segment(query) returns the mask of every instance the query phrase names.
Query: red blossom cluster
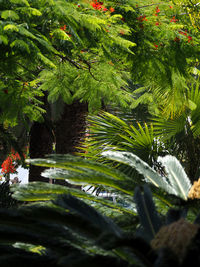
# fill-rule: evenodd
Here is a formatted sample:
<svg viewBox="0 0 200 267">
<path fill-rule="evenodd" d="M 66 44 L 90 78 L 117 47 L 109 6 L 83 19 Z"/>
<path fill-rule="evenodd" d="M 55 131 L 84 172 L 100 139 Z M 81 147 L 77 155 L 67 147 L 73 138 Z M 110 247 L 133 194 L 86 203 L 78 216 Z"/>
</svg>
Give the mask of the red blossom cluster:
<svg viewBox="0 0 200 267">
<path fill-rule="evenodd" d="M 179 32 L 180 34 L 186 36 L 188 40 L 189 44 L 192 40 L 192 36 L 188 35 L 186 32 L 180 31 Z"/>
<path fill-rule="evenodd" d="M 2 168 L 1 172 L 5 175 L 5 174 L 14 173 L 16 172 L 16 169 L 13 161 L 11 157 L 9 155 L 4 161 L 1 166 Z"/>
<path fill-rule="evenodd" d="M 170 22 L 174 22 L 175 23 L 179 20 L 175 18 L 175 16 L 173 16 L 173 17 L 170 21 Z"/>
<path fill-rule="evenodd" d="M 94 9 L 104 11 L 108 11 L 108 10 L 103 4 L 103 2 L 99 2 L 96 0 L 92 1 L 90 4 Z M 115 11 L 115 9 L 111 7 L 110 6 L 109 10 L 111 13 Z"/>
<path fill-rule="evenodd" d="M 160 11 L 159 7 L 157 6 L 155 11 L 157 12 L 155 13 L 159 13 Z"/>
<path fill-rule="evenodd" d="M 66 31 L 67 26 L 65 25 L 64 25 L 60 27 L 61 30 Z"/>
<path fill-rule="evenodd" d="M 142 15 L 136 18 L 139 22 L 147 21 L 146 16 L 144 15 Z"/>
<path fill-rule="evenodd" d="M 2 168 L 1 172 L 3 175 L 11 173 L 15 173 L 16 171 L 17 162 L 21 160 L 21 158 L 18 152 L 15 152 L 14 149 L 11 149 L 11 152 L 8 156 L 4 161 L 1 166 Z M 25 155 L 24 156 L 25 158 Z"/>
</svg>

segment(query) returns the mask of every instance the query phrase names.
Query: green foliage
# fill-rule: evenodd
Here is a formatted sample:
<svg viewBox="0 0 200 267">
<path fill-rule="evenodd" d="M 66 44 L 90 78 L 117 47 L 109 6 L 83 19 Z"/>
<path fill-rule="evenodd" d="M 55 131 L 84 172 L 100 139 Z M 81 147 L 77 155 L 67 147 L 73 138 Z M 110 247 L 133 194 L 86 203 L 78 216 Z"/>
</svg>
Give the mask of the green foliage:
<svg viewBox="0 0 200 267">
<path fill-rule="evenodd" d="M 137 264 L 139 267 L 141 263 L 151 261 L 140 252 L 150 250 L 148 245 L 141 239 L 133 236 L 129 236 L 120 229 L 113 221 L 97 212 L 96 210 L 83 202 L 69 195 L 60 195 L 60 197 L 47 205 L 39 205 L 23 206 L 19 209 L 14 211 L 4 210 L 0 210 L 1 216 L 0 228 L 1 236 L 0 240 L 3 240 L 2 253 L 0 259 L 2 265 L 4 262 L 4 256 L 9 247 L 12 256 L 7 255 L 7 260 L 11 267 L 18 252 L 18 261 L 28 264 L 31 261 L 46 264 L 51 261 L 52 266 L 80 266 L 87 263 L 90 266 L 98 266 L 112 264 L 112 266 L 128 266 L 128 264 Z M 35 245 L 43 248 L 42 253 L 36 253 L 25 251 L 29 248 L 25 244 Z M 17 249 L 10 246 L 17 241 L 18 242 Z M 126 248 L 128 245 L 129 249 Z"/>
<path fill-rule="evenodd" d="M 51 202 L 40 202 L 29 205 L 22 206 L 18 209 L 12 210 L 0 210 L 1 217 L 0 224 L 0 240 L 2 241 L 0 262 L 3 264 L 5 254 L 10 267 L 16 260 L 16 253 L 18 261 L 29 265 L 36 262 L 44 265 L 45 264 L 56 266 L 82 266 L 86 264 L 90 266 L 102 266 L 100 264 L 116 266 L 154 266 L 157 261 L 169 266 L 169 262 L 181 267 L 186 265 L 179 265 L 170 248 L 164 248 L 153 252 L 150 242 L 163 225 L 178 221 L 182 217 L 186 216 L 185 210 L 176 210 L 170 209 L 165 217 L 161 219 L 157 211 L 150 191 L 148 187 L 144 186 L 143 190 L 136 187 L 134 196 L 140 221 L 139 228 L 135 231 L 127 230 L 126 232 L 117 225 L 114 221 L 107 217 L 102 215 L 96 210 L 84 202 L 70 195 L 61 194 Z M 191 246 L 187 248 L 184 258 L 183 264 L 188 261 L 192 254 L 198 248 L 199 236 L 197 235 L 193 240 Z M 46 184 L 46 188 L 52 188 L 52 193 L 61 190 L 62 186 L 50 185 Z M 37 195 L 37 191 L 41 193 L 40 185 L 35 183 L 32 187 L 32 193 Z M 20 191 L 20 187 L 15 189 L 15 192 Z M 8 250 L 11 254 L 6 254 Z M 198 217 L 195 222 L 198 223 Z"/>
<path fill-rule="evenodd" d="M 72 68 L 71 64 L 63 59 L 63 63 L 60 63 L 56 69 L 51 71 L 45 70 L 41 73 L 38 81 L 43 84 L 38 89 L 50 91 L 48 97 L 49 101 L 53 102 L 57 101 L 61 96 L 65 103 L 70 104 L 74 100 L 78 99 L 78 100 L 87 102 L 89 107 L 89 111 L 96 111 L 101 107 L 102 99 L 104 99 L 104 103 L 108 102 L 112 104 L 117 104 L 128 108 L 128 104 L 132 101 L 130 97 L 130 92 L 123 90 L 119 90 L 119 88 L 123 88 L 127 85 L 125 80 L 118 74 L 116 69 L 111 65 L 109 63 L 101 62 L 95 64 L 94 69 L 91 66 L 88 71 L 87 61 L 81 65 L 77 68 Z"/>
<path fill-rule="evenodd" d="M 159 150 L 159 145 L 155 137 L 154 129 L 152 125 L 148 126 L 145 122 L 143 125 L 133 120 L 131 115 L 129 120 L 126 121 L 126 118 L 120 118 L 117 116 L 107 112 L 103 112 L 96 116 L 89 116 L 88 122 L 89 126 L 89 135 L 83 144 L 83 150 L 87 152 L 86 157 L 97 157 L 101 155 L 101 151 L 110 150 L 119 150 L 132 152 L 136 154 L 144 160 L 150 163 L 152 160 L 153 152 Z"/>
<path fill-rule="evenodd" d="M 12 199 L 12 194 L 10 190 L 10 187 L 9 182 L 4 182 L 0 184 L 0 208 L 10 208 L 17 207 L 19 203 L 20 202 L 16 201 L 13 197 Z"/>
<path fill-rule="evenodd" d="M 118 25 L 121 20 L 121 16 L 116 14 L 100 12 L 91 7 L 89 2 L 81 1 L 81 5 L 63 0 L 59 1 L 0 1 L 0 47 L 1 51 L 0 62 L 0 74 L 1 78 L 0 87 L 0 122 L 6 127 L 14 127 L 26 123 L 26 132 L 33 121 L 43 121 L 45 117 L 44 92 L 48 95 L 48 99 L 52 104 L 61 98 L 65 103 L 70 104 L 75 100 L 87 103 L 89 111 L 94 112 L 100 109 L 103 104 L 119 105 L 128 108 L 132 101 L 131 93 L 127 88 L 127 79 L 130 75 L 128 65 L 125 60 L 136 44 L 120 35 L 120 31 L 124 28 L 128 35 L 129 29 L 126 25 Z"/>
</svg>

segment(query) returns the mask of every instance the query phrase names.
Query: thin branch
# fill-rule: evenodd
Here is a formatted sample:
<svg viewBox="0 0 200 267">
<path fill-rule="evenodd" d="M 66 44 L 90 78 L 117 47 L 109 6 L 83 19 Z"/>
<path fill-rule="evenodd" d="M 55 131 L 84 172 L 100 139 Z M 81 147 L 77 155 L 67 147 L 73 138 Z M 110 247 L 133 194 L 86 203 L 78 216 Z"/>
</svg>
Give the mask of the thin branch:
<svg viewBox="0 0 200 267">
<path fill-rule="evenodd" d="M 99 82 L 100 82 L 93 74 L 91 71 L 91 64 L 87 61 L 81 58 L 80 57 L 79 55 L 80 60 L 88 66 L 88 70 L 90 74 L 93 78 L 95 80 Z"/>
<path fill-rule="evenodd" d="M 66 60 L 78 69 L 83 69 L 83 66 L 82 65 L 78 63 L 66 56 L 58 55 L 60 54 L 54 54 L 56 55 L 62 59 L 62 60 Z"/>
</svg>

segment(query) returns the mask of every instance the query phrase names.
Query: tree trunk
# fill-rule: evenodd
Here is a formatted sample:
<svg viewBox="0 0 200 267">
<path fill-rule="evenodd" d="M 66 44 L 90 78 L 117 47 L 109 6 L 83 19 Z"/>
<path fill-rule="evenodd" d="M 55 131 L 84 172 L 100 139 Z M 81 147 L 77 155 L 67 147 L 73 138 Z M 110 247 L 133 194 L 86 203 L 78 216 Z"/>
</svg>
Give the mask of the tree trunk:
<svg viewBox="0 0 200 267">
<path fill-rule="evenodd" d="M 70 105 L 66 105 L 63 113 L 61 119 L 57 122 L 55 124 L 56 147 L 56 153 L 59 154 L 68 154 L 66 153 L 73 154 L 79 151 L 77 147 L 83 139 L 85 135 L 86 125 L 87 108 L 87 104 L 83 103 L 81 103 L 77 101 Z M 56 180 L 58 181 L 54 181 L 58 184 L 67 185 L 69 186 L 69 184 L 62 180 Z"/>
<path fill-rule="evenodd" d="M 74 102 L 73 104 L 69 105 L 65 105 L 64 111 L 60 120 L 53 125 L 55 125 L 56 147 L 56 153 L 59 154 L 73 153 L 78 151 L 77 146 L 79 145 L 85 134 L 86 126 L 87 105 L 84 103 Z"/>
<path fill-rule="evenodd" d="M 48 126 L 48 118 L 45 123 L 34 123 L 31 129 L 30 136 L 30 158 L 43 158 L 47 154 L 52 154 L 53 150 L 53 143 L 56 142 L 56 154 L 65 154 L 69 153 L 72 154 L 78 151 L 77 146 L 79 145 L 85 134 L 87 109 L 87 104 L 81 103 L 77 101 L 70 105 L 65 104 L 60 119 L 54 123 L 53 131 L 55 136 L 55 140 L 54 140 L 51 127 L 52 126 Z M 41 172 L 46 168 L 30 165 L 29 178 L 29 182 L 36 181 L 42 181 L 47 182 L 50 180 L 41 176 Z M 56 180 L 55 183 L 65 185 L 70 185 L 62 180 Z M 48 113 L 51 113 L 48 106 Z"/>
<path fill-rule="evenodd" d="M 30 158 L 44 158 L 46 154 L 52 154 L 53 149 L 53 139 L 49 129 L 45 123 L 39 123 L 37 122 L 33 124 L 33 125 L 30 132 Z M 41 173 L 45 168 L 37 166 L 31 165 L 30 164 L 29 175 L 29 182 L 36 181 L 40 181 L 47 182 L 50 180 L 41 176 Z"/>
</svg>

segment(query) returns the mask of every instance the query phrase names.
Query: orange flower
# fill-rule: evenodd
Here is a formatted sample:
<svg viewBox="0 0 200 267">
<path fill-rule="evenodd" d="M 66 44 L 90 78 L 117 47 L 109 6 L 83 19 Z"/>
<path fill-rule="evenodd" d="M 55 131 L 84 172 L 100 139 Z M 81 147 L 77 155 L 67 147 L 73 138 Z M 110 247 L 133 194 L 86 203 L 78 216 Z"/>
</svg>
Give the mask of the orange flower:
<svg viewBox="0 0 200 267">
<path fill-rule="evenodd" d="M 65 31 L 66 29 L 66 25 L 63 26 L 59 28 L 62 30 Z"/>
<path fill-rule="evenodd" d="M 110 9 L 109 9 L 112 14 L 115 10 L 114 8 L 110 7 Z"/>
</svg>

